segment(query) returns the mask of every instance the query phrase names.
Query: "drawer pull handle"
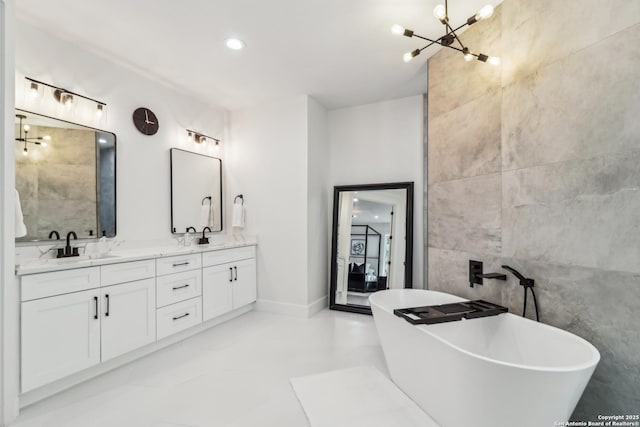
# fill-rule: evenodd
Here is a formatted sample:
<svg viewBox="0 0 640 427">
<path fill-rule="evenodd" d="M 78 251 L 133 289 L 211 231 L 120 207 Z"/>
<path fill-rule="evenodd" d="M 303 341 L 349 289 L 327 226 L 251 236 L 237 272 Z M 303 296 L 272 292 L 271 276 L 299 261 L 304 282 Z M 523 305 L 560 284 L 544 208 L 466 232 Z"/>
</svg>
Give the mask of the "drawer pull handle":
<svg viewBox="0 0 640 427">
<path fill-rule="evenodd" d="M 109 316 L 110 308 L 110 303 L 109 294 L 107 294 L 105 295 L 106 303 L 106 307 L 105 316 L 107 317 Z"/>
<path fill-rule="evenodd" d="M 186 266 L 190 264 L 190 262 L 188 261 L 180 263 L 175 263 L 174 262 L 173 267 L 183 266 Z"/>
<path fill-rule="evenodd" d="M 236 281 L 238 280 L 237 267 L 237 266 L 232 267 L 234 268 L 235 275 L 234 280 Z"/>
<path fill-rule="evenodd" d="M 180 320 L 178 319 L 184 318 L 188 316 L 189 316 L 190 313 L 186 313 L 180 316 L 174 317 L 173 316 L 173 321 Z"/>
<path fill-rule="evenodd" d="M 229 282 L 233 282 L 233 267 L 229 267 L 230 275 Z"/>
<path fill-rule="evenodd" d="M 98 297 L 96 296 L 93 297 L 94 301 L 95 309 L 94 319 L 98 319 Z"/>
<path fill-rule="evenodd" d="M 186 288 L 190 286 L 189 284 L 185 284 L 185 285 L 174 287 L 172 288 L 174 291 L 180 289 Z"/>
</svg>

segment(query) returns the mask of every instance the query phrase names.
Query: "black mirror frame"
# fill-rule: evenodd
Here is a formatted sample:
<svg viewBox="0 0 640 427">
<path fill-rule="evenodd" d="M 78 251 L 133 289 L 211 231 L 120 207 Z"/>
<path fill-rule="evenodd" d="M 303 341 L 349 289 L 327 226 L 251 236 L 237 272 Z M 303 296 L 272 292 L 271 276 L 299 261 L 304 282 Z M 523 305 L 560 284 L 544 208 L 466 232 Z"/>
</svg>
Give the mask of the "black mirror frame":
<svg viewBox="0 0 640 427">
<path fill-rule="evenodd" d="M 337 255 L 338 234 L 339 196 L 341 192 L 398 189 L 406 190 L 406 214 L 405 267 L 404 288 L 412 288 L 413 268 L 413 196 L 414 182 L 399 182 L 397 183 L 389 183 L 334 186 L 333 203 L 332 245 L 331 254 L 331 271 L 329 293 L 330 309 L 335 310 L 366 314 L 372 314 L 370 307 L 355 305 L 350 305 L 336 304 L 335 299 L 335 294 L 337 282 L 337 267 L 336 263 Z"/>
<path fill-rule="evenodd" d="M 113 233 L 106 236 L 112 238 L 117 236 L 118 227 L 117 214 L 118 210 L 117 208 L 118 182 L 117 178 L 118 174 L 117 165 L 117 152 L 118 140 L 117 135 L 113 132 L 59 118 L 19 108 L 15 108 L 15 113 L 20 113 L 34 115 L 57 121 L 63 123 L 81 127 L 85 129 L 97 132 L 109 134 L 113 135 L 113 144 L 114 156 L 113 171 L 114 175 L 113 180 Z M 101 225 L 99 221 L 99 213 L 97 213 L 97 227 L 95 237 L 87 236 L 79 236 L 81 241 L 97 241 L 102 236 L 101 229 Z M 20 246 L 35 245 L 39 242 L 51 242 L 51 240 L 43 238 L 41 239 L 23 240 L 15 239 L 15 244 Z M 95 204 L 99 204 L 98 199 Z"/>
</svg>

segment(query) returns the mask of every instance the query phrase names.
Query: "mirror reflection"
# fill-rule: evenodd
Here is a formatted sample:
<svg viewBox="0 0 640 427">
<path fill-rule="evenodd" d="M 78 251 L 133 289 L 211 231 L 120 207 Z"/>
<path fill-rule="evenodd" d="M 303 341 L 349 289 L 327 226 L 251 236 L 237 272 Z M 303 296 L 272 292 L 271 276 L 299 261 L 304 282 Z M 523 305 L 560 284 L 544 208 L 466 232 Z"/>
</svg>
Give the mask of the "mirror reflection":
<svg viewBox="0 0 640 427">
<path fill-rule="evenodd" d="M 171 161 L 171 205 L 172 233 L 184 233 L 191 231 L 201 232 L 206 226 L 211 231 L 222 231 L 222 198 L 221 159 L 179 149 L 174 148 L 170 151 Z"/>
<path fill-rule="evenodd" d="M 52 118 L 16 109 L 16 120 L 15 136 L 16 186 L 26 230 L 26 235 L 16 238 L 17 242 L 35 242 L 48 239 L 53 229 L 62 235 L 74 230 L 79 238 L 113 237 L 116 233 L 116 171 L 115 164 L 116 138 L 115 134 Z"/>
<path fill-rule="evenodd" d="M 336 187 L 334 191 L 334 210 L 331 307 L 351 311 L 370 312 L 368 298 L 371 293 L 386 289 L 411 287 L 412 217 L 412 183 Z"/>
</svg>

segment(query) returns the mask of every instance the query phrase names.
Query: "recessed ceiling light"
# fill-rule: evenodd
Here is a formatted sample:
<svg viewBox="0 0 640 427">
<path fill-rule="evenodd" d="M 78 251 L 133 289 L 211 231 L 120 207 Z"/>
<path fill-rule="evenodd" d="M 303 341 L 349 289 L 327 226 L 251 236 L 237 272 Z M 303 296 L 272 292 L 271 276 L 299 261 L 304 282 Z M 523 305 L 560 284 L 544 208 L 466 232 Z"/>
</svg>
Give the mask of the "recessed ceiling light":
<svg viewBox="0 0 640 427">
<path fill-rule="evenodd" d="M 239 50 L 243 48 L 244 48 L 245 44 L 242 40 L 235 38 L 229 38 L 225 40 L 225 43 L 227 47 L 233 50 Z"/>
</svg>

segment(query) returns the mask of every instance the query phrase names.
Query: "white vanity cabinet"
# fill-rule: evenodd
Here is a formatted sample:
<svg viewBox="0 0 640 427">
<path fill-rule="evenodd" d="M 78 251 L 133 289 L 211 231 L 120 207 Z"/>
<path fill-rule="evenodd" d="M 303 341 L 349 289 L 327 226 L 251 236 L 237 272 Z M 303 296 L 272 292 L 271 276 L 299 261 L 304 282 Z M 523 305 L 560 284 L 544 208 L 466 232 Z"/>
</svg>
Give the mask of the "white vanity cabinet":
<svg viewBox="0 0 640 427">
<path fill-rule="evenodd" d="M 170 338 L 161 343 L 154 342 L 185 331 L 179 340 L 206 320 L 214 319 L 238 309 L 235 313 L 242 314 L 250 309 L 250 304 L 256 300 L 256 246 L 248 246 L 201 251 L 169 256 L 158 255 L 145 259 L 137 258 L 70 269 L 70 264 L 61 264 L 58 271 L 40 269 L 32 273 L 20 271 L 21 306 L 21 392 L 26 393 L 97 365 L 94 371 L 126 363 L 128 353 L 138 358 L 172 342 Z M 209 322 L 212 326 L 231 317 L 227 316 Z M 100 365 L 113 360 L 110 364 Z"/>
<path fill-rule="evenodd" d="M 203 253 L 203 292 L 202 296 L 203 310 L 203 317 L 205 321 L 256 301 L 256 270 L 255 247 L 251 246 L 216 252 Z"/>
<path fill-rule="evenodd" d="M 97 267 L 74 269 L 26 276 L 22 278 L 21 331 L 21 391 L 25 392 L 82 370 L 153 342 L 156 338 L 155 307 L 155 261 L 144 260 Z M 126 283 L 101 287 L 100 276 L 107 279 L 107 283 L 113 283 L 112 276 Z"/>
<path fill-rule="evenodd" d="M 101 289 L 101 361 L 105 361 L 146 345 L 156 340 L 156 289 L 154 279 L 146 279 L 127 283 L 109 286 Z"/>
<path fill-rule="evenodd" d="M 100 362 L 100 330 L 99 291 L 94 289 L 28 301 L 21 304 L 21 390 L 25 392 L 59 379 L 97 364 Z"/>
</svg>

